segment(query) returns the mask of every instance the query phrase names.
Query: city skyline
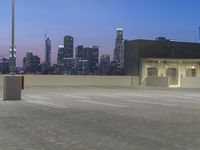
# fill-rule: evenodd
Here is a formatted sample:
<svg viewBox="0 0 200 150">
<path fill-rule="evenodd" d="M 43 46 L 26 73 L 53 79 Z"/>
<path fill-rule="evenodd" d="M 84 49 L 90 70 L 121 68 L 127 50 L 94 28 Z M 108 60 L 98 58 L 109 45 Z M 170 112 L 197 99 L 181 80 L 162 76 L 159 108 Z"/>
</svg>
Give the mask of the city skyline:
<svg viewBox="0 0 200 150">
<path fill-rule="evenodd" d="M 21 58 L 29 51 L 40 56 L 43 62 L 45 53 L 44 38 L 45 33 L 49 28 L 48 36 L 52 41 L 52 63 L 56 63 L 58 45 L 62 44 L 62 40 L 65 35 L 72 35 L 75 39 L 75 47 L 78 45 L 84 45 L 88 46 L 93 45 L 99 45 L 101 54 L 108 54 L 112 55 L 113 53 L 115 42 L 115 29 L 118 27 L 124 27 L 124 35 L 125 39 L 135 39 L 140 38 L 149 39 L 153 39 L 158 36 L 165 36 L 170 39 L 174 39 L 180 41 L 198 42 L 198 29 L 199 23 L 198 19 L 199 7 L 200 3 L 196 0 L 192 2 L 176 0 L 172 3 L 168 1 L 162 2 L 158 0 L 154 0 L 150 2 L 146 2 L 145 0 L 137 0 L 133 1 L 129 0 L 125 1 L 120 0 L 116 2 L 113 0 L 108 1 L 104 0 L 88 0 L 87 2 L 80 0 L 58 0 L 29 1 L 21 0 L 16 2 L 16 42 L 18 59 L 17 60 L 17 65 L 21 66 L 22 62 Z M 11 43 L 11 1 L 5 0 L 0 0 L 0 17 L 2 20 L 0 23 L 0 55 L 8 56 L 9 46 Z M 194 8 L 188 11 L 188 8 Z"/>
</svg>

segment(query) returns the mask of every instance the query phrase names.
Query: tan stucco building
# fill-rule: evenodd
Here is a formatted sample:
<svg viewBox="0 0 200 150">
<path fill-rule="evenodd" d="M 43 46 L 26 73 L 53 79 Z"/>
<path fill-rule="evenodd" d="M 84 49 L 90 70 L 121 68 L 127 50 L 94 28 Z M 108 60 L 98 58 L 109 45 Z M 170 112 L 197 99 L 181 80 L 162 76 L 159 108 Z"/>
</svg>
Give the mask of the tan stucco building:
<svg viewBox="0 0 200 150">
<path fill-rule="evenodd" d="M 161 84 L 162 86 L 177 87 L 181 87 L 182 85 L 183 80 L 187 79 L 188 81 L 189 77 L 191 80 L 200 78 L 200 59 L 180 59 L 162 58 L 141 58 L 140 61 L 140 75 L 139 73 L 140 79 L 140 84 L 149 86 L 153 85 L 157 85 Z M 151 83 L 154 82 L 156 83 Z"/>
</svg>

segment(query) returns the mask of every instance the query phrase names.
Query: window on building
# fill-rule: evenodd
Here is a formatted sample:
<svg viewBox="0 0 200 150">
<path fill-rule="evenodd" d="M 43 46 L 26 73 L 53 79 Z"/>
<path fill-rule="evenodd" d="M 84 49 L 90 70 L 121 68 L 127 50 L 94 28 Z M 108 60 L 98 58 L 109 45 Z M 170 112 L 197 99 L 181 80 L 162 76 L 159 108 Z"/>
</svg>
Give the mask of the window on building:
<svg viewBox="0 0 200 150">
<path fill-rule="evenodd" d="M 147 76 L 151 77 L 154 76 L 158 76 L 158 69 L 156 68 L 148 68 L 147 71 Z"/>
<path fill-rule="evenodd" d="M 186 77 L 196 77 L 196 69 L 187 69 L 186 72 Z"/>
</svg>

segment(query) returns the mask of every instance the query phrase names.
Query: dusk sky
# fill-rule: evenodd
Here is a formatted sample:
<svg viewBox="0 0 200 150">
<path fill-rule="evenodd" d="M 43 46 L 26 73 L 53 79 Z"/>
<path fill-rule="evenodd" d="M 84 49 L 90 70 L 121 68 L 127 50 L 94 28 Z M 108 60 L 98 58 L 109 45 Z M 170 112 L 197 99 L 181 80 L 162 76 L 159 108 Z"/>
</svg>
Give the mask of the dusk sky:
<svg viewBox="0 0 200 150">
<path fill-rule="evenodd" d="M 16 33 L 17 57 L 17 64 L 22 66 L 22 57 L 24 57 L 26 52 L 32 52 L 36 55 L 40 55 L 42 62 L 44 59 L 44 38 L 45 32 L 49 29 L 48 35 L 52 41 L 52 63 L 56 63 L 58 45 L 63 44 L 63 37 L 66 35 L 72 35 L 75 39 L 75 46 L 80 45 L 90 46 L 91 45 L 96 45 L 100 46 L 100 54 L 113 54 L 115 39 L 115 31 L 118 26 L 124 28 L 124 35 L 125 39 L 153 39 L 159 36 L 165 36 L 170 39 L 174 39 L 178 41 L 198 42 L 198 27 L 200 24 L 200 0 L 16 0 Z M 8 56 L 9 46 L 11 42 L 11 0 L 0 0 L 0 55 Z"/>
</svg>

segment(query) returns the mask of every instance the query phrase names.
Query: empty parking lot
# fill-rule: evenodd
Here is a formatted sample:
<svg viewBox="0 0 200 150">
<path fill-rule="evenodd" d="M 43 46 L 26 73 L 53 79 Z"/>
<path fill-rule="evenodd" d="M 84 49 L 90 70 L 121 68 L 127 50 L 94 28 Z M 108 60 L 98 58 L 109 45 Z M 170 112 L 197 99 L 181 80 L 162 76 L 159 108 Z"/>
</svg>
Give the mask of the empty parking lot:
<svg viewBox="0 0 200 150">
<path fill-rule="evenodd" d="M 22 101 L 0 102 L 0 149 L 5 150 L 96 150 L 200 150 L 200 95 L 199 90 L 163 89 L 152 89 L 112 87 L 30 87 L 23 91 Z"/>
</svg>

